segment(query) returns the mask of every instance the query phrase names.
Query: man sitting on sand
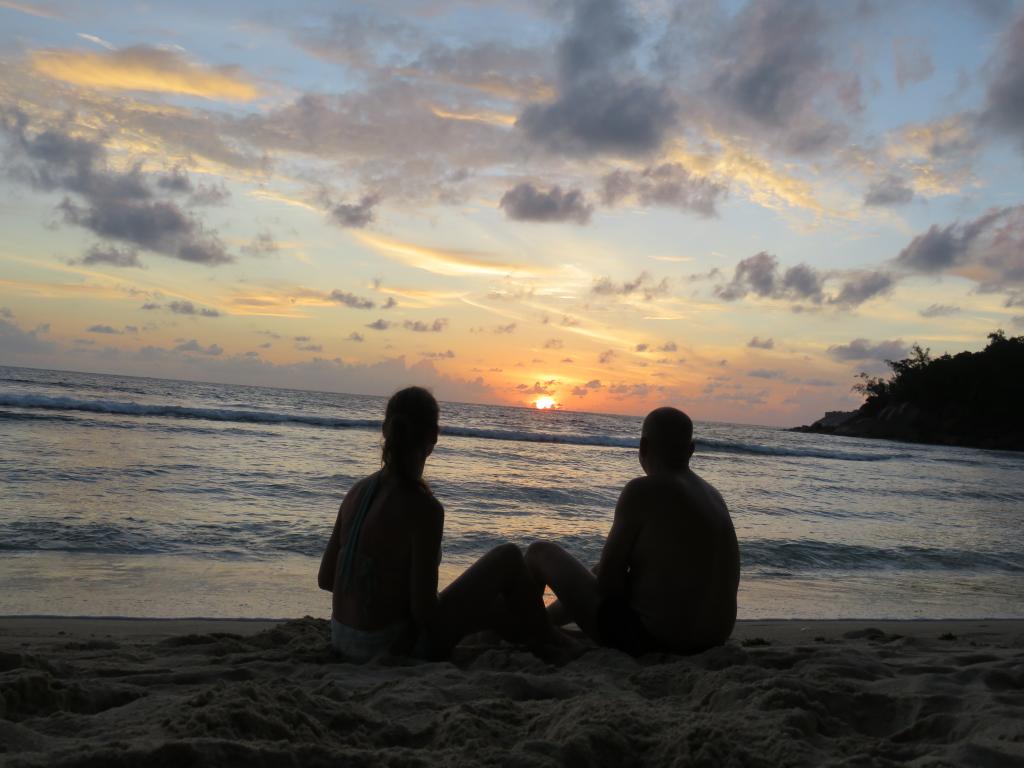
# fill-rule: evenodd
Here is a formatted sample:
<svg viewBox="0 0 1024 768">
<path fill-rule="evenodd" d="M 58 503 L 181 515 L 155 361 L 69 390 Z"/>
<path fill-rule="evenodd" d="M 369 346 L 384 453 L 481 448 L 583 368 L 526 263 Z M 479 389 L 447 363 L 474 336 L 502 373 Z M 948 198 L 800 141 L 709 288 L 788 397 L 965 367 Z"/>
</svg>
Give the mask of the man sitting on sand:
<svg viewBox="0 0 1024 768">
<path fill-rule="evenodd" d="M 593 573 L 554 542 L 534 542 L 526 552 L 526 565 L 540 588 L 549 584 L 558 599 L 548 610 L 557 625 L 575 621 L 586 634 L 599 643 L 637 656 L 652 651 L 695 653 L 723 643 L 730 635 L 735 623 L 739 577 L 739 552 L 735 531 L 726 505 L 718 491 L 688 468 L 694 450 L 692 420 L 677 408 L 665 407 L 650 412 L 643 424 L 638 458 L 646 476 L 635 478 L 624 487 L 616 506 L 613 523 L 598 564 Z"/>
</svg>

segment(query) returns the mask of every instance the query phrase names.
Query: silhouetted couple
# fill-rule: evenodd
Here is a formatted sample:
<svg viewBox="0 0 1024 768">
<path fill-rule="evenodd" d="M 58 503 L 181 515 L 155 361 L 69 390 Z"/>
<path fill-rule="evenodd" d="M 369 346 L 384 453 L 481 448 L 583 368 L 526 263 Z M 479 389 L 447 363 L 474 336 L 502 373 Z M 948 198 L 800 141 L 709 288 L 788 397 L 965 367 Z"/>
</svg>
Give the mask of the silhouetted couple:
<svg viewBox="0 0 1024 768">
<path fill-rule="evenodd" d="M 332 592 L 331 646 L 349 660 L 364 661 L 386 652 L 430 659 L 445 658 L 464 635 L 490 629 L 544 657 L 556 657 L 578 644 L 558 628 L 573 621 L 595 642 L 636 655 L 652 651 L 694 653 L 725 642 L 734 627 L 739 576 L 739 551 L 731 519 L 720 493 L 688 468 L 694 448 L 691 419 L 676 408 L 659 408 L 645 417 L 638 456 L 645 475 L 629 482 L 621 493 L 598 566 L 590 570 L 554 542 L 537 541 L 524 554 L 515 544 L 504 544 L 488 552 L 439 594 L 437 588 L 445 510 L 422 479 L 424 466 L 437 441 L 439 408 L 427 390 L 414 386 L 395 393 L 388 403 L 383 426 L 382 470 L 356 483 L 345 497 L 320 566 L 319 587 Z M 549 585 L 558 600 L 545 609 L 542 592 Z"/>
</svg>

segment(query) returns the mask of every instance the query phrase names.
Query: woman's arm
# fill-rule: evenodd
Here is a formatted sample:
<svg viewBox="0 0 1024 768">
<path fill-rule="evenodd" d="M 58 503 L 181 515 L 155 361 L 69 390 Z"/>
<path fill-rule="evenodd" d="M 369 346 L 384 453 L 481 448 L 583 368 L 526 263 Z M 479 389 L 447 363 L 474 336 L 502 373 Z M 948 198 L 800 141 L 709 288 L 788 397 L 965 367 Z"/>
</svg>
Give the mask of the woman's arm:
<svg viewBox="0 0 1024 768">
<path fill-rule="evenodd" d="M 340 531 L 343 517 L 355 489 L 355 485 L 346 495 L 339 508 L 333 530 L 322 557 L 318 574 L 318 585 L 320 589 L 332 592 L 334 584 L 338 557 L 341 545 Z"/>
<path fill-rule="evenodd" d="M 438 598 L 437 591 L 440 550 L 444 518 L 443 505 L 431 496 L 424 505 L 413 513 L 415 520 L 412 531 L 409 596 L 411 618 L 420 629 L 431 626 L 436 611 Z"/>
</svg>

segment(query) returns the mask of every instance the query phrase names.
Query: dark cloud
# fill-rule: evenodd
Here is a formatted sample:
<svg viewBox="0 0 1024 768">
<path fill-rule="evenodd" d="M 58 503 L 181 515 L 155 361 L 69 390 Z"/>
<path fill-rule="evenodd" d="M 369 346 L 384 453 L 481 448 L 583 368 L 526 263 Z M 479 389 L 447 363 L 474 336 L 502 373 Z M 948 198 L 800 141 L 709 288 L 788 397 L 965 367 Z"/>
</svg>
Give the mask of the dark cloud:
<svg viewBox="0 0 1024 768">
<path fill-rule="evenodd" d="M 1021 12 L 1011 26 L 1003 33 L 995 63 L 997 69 L 988 87 L 986 103 L 981 116 L 982 122 L 1001 132 L 1018 140 L 1024 149 L 1024 12 Z"/>
<path fill-rule="evenodd" d="M 570 190 L 565 192 L 557 185 L 546 191 L 540 190 L 530 183 L 524 182 L 505 192 L 499 203 L 499 207 L 505 211 L 506 216 L 512 220 L 542 222 L 557 222 L 572 221 L 580 225 L 587 224 L 594 208 L 587 203 L 581 190 Z"/>
<path fill-rule="evenodd" d="M 156 186 L 169 192 L 185 194 L 190 193 L 194 190 L 190 177 L 180 166 L 177 166 L 170 171 L 156 176 Z"/>
<path fill-rule="evenodd" d="M 352 331 L 347 338 L 349 340 L 355 342 L 364 342 L 364 336 L 358 332 Z"/>
<path fill-rule="evenodd" d="M 820 304 L 823 299 L 823 277 L 811 267 L 801 264 L 781 272 L 775 256 L 763 251 L 739 262 L 736 267 L 732 281 L 715 289 L 715 295 L 727 301 L 731 301 L 744 298 L 748 293 L 767 298 L 786 299 L 797 301 L 805 300 Z"/>
<path fill-rule="evenodd" d="M 754 378 L 771 379 L 773 380 L 785 378 L 785 374 L 782 370 L 774 369 L 757 369 L 748 371 L 747 375 Z"/>
<path fill-rule="evenodd" d="M 650 274 L 644 271 L 633 280 L 621 283 L 617 283 L 606 276 L 601 277 L 595 280 L 591 288 L 591 294 L 605 296 L 629 296 L 635 294 L 642 295 L 645 301 L 649 301 L 656 297 L 668 294 L 669 290 L 668 278 L 663 278 L 656 283 Z"/>
<path fill-rule="evenodd" d="M 747 346 L 751 348 L 770 350 L 774 348 L 774 341 L 771 337 L 762 340 L 759 336 L 755 336 L 748 342 Z"/>
<path fill-rule="evenodd" d="M 231 193 L 223 182 L 213 184 L 199 184 L 194 190 L 187 200 L 188 204 L 192 206 L 216 206 L 225 204 L 231 198 Z"/>
<path fill-rule="evenodd" d="M 495 326 L 492 330 L 493 333 L 499 335 L 505 335 L 515 333 L 517 326 L 515 322 L 504 325 Z"/>
<path fill-rule="evenodd" d="M 393 324 L 388 321 L 381 318 L 373 322 L 366 325 L 366 327 L 375 330 L 386 330 Z"/>
<path fill-rule="evenodd" d="M 426 352 L 422 353 L 422 356 L 429 359 L 452 359 L 456 357 L 455 353 L 451 349 L 441 352 Z"/>
<path fill-rule="evenodd" d="M 673 352 L 677 351 L 677 344 L 673 341 L 669 341 L 658 347 L 658 351 L 667 352 Z"/>
<path fill-rule="evenodd" d="M 865 338 L 856 339 L 845 345 L 832 346 L 826 351 L 830 356 L 839 361 L 861 361 L 870 360 L 875 361 L 896 360 L 904 358 L 909 348 L 902 340 L 885 341 L 873 344 Z"/>
<path fill-rule="evenodd" d="M 872 183 L 865 195 L 863 203 L 867 206 L 891 206 L 905 204 L 911 202 L 914 197 L 914 191 L 903 179 L 894 175 L 889 175 Z"/>
<path fill-rule="evenodd" d="M 142 268 L 143 264 L 139 259 L 137 250 L 119 248 L 114 246 L 93 244 L 78 262 L 87 265 L 105 264 L 109 266 Z"/>
<path fill-rule="evenodd" d="M 360 309 L 373 309 L 375 306 L 375 301 L 357 296 L 351 293 L 336 289 L 331 292 L 329 299 L 351 308 Z"/>
<path fill-rule="evenodd" d="M 307 335 L 301 335 L 293 337 L 293 341 L 299 343 L 306 342 L 310 342 L 312 339 L 312 337 Z"/>
<path fill-rule="evenodd" d="M 606 364 L 612 361 L 616 356 L 616 352 L 610 349 L 600 353 L 598 357 L 599 364 Z"/>
<path fill-rule="evenodd" d="M 647 351 L 650 345 L 647 343 L 639 343 L 634 346 L 634 351 L 638 352 L 642 352 Z"/>
<path fill-rule="evenodd" d="M 546 349 L 562 349 L 564 345 L 563 340 L 555 338 L 553 338 L 546 341 L 543 346 Z"/>
<path fill-rule="evenodd" d="M 300 345 L 296 345 L 296 349 L 301 351 L 320 352 L 324 349 L 321 344 L 302 344 Z"/>
<path fill-rule="evenodd" d="M 951 305 L 932 304 L 928 307 L 919 311 L 919 315 L 926 318 L 943 317 L 956 314 L 961 311 L 960 307 Z"/>
<path fill-rule="evenodd" d="M 553 151 L 578 155 L 601 153 L 644 154 L 658 149 L 676 120 L 678 107 L 667 89 L 636 74 L 631 55 L 640 41 L 637 24 L 620 0 L 575 0 L 567 33 L 559 46 L 558 96 L 552 103 L 527 105 L 516 123 L 531 140 Z"/>
<path fill-rule="evenodd" d="M 390 309 L 398 306 L 398 302 L 396 300 L 393 296 L 389 296 L 383 305 L 381 305 L 381 309 Z"/>
<path fill-rule="evenodd" d="M 704 177 L 695 176 L 678 163 L 665 163 L 648 167 L 639 172 L 616 170 L 602 178 L 602 201 L 607 205 L 614 205 L 626 197 L 634 197 L 643 205 L 674 207 L 708 217 L 716 215 L 716 203 L 727 195 L 727 187 Z"/>
<path fill-rule="evenodd" d="M 256 235 L 250 243 L 241 247 L 241 252 L 248 256 L 258 257 L 268 255 L 279 251 L 279 247 L 273 235 L 268 231 L 262 231 Z"/>
<path fill-rule="evenodd" d="M 829 299 L 830 303 L 846 306 L 857 306 L 872 298 L 888 293 L 897 282 L 892 274 L 882 271 L 871 271 L 848 278 L 843 282 L 837 295 Z"/>
<path fill-rule="evenodd" d="M 601 389 L 603 385 L 600 380 L 594 379 L 581 386 L 577 386 L 572 389 L 572 395 L 579 397 L 585 397 L 592 391 Z"/>
<path fill-rule="evenodd" d="M 109 325 L 99 324 L 89 326 L 85 332 L 101 334 L 114 334 L 119 335 L 123 332 Z"/>
<path fill-rule="evenodd" d="M 403 324 L 403 328 L 416 332 L 442 332 L 448 326 L 448 320 L 444 318 L 437 318 L 432 323 L 428 323 L 421 321 L 412 321 L 406 320 Z"/>
<path fill-rule="evenodd" d="M 945 227 L 933 225 L 923 234 L 916 236 L 899 254 L 894 261 L 897 265 L 911 271 L 932 274 L 962 271 L 981 284 L 982 290 L 1001 291 L 1024 283 L 1024 206 L 994 209 L 971 221 L 964 223 L 956 222 Z"/>
<path fill-rule="evenodd" d="M 340 226 L 348 228 L 364 228 L 375 220 L 374 208 L 379 202 L 379 197 L 375 195 L 365 195 L 356 203 L 334 203 L 329 206 L 329 214 L 332 221 Z"/>
<path fill-rule="evenodd" d="M 59 207 L 66 223 L 85 228 L 102 237 L 126 243 L 181 260 L 210 266 L 233 262 L 234 258 L 227 253 L 216 232 L 206 230 L 202 224 L 172 201 L 154 199 L 154 191 L 137 164 L 126 171 L 115 170 L 107 166 L 105 148 L 97 142 L 70 136 L 64 131 L 51 128 L 35 131 L 30 130 L 28 118 L 21 112 L 6 111 L 0 117 L 0 132 L 6 137 L 9 149 L 4 165 L 9 174 L 43 191 L 63 191 L 77 198 L 65 197 Z"/>
<path fill-rule="evenodd" d="M 184 300 L 176 301 L 178 300 L 167 303 L 167 309 L 176 314 L 192 316 L 213 317 L 220 317 L 220 311 L 213 309 L 196 307 L 191 301 Z"/>
<path fill-rule="evenodd" d="M 147 302 L 142 305 L 141 310 L 158 310 L 162 308 L 161 304 L 154 302 Z"/>
<path fill-rule="evenodd" d="M 205 348 L 194 339 L 191 339 L 177 344 L 172 351 L 179 352 L 196 353 L 209 356 L 220 356 L 223 352 L 223 348 L 216 344 L 211 344 Z"/>
</svg>

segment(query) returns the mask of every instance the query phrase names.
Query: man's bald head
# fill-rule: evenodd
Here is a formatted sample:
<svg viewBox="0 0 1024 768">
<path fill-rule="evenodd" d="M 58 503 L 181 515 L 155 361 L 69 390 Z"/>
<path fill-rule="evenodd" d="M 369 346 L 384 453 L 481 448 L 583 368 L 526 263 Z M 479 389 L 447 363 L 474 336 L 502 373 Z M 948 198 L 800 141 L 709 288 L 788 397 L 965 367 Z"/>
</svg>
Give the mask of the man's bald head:
<svg viewBox="0 0 1024 768">
<path fill-rule="evenodd" d="M 672 468 L 684 468 L 693 452 L 693 426 L 691 418 L 678 409 L 671 407 L 663 407 L 654 410 L 648 414 L 643 423 L 641 439 L 644 453 L 658 462 Z"/>
</svg>

